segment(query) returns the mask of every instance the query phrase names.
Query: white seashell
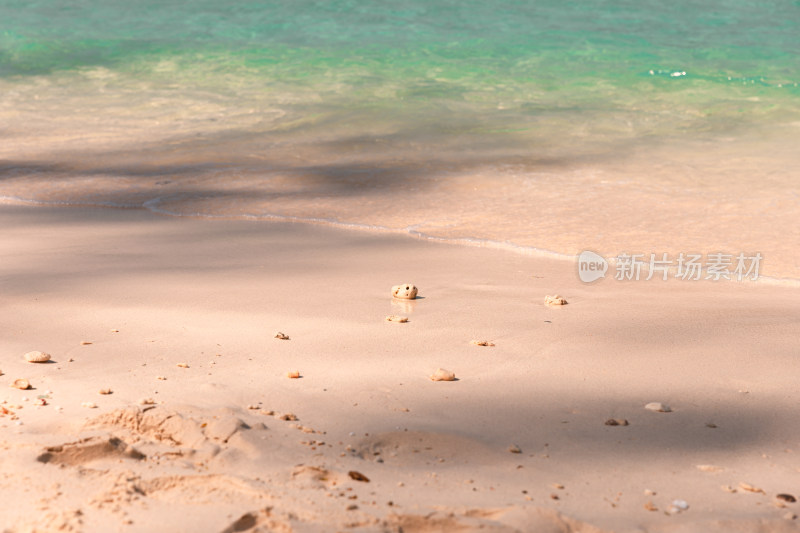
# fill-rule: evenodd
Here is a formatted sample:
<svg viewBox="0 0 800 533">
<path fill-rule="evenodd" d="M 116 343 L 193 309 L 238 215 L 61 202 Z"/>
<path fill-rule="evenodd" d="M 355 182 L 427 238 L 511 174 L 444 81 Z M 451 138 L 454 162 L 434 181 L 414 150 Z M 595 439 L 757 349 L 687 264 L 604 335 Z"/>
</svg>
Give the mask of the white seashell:
<svg viewBox="0 0 800 533">
<path fill-rule="evenodd" d="M 564 298 L 559 295 L 555 295 L 553 296 L 547 295 L 544 300 L 545 305 L 554 306 L 558 306 L 565 305 L 568 303 Z"/>
<path fill-rule="evenodd" d="M 25 354 L 24 357 L 26 361 L 34 363 L 41 363 L 49 361 L 51 358 L 50 354 L 45 353 L 40 351 L 32 351 Z"/>
<path fill-rule="evenodd" d="M 662 412 L 667 413 L 672 411 L 668 405 L 658 402 L 652 402 L 645 405 L 645 409 L 657 412 Z"/>
<path fill-rule="evenodd" d="M 667 514 L 676 514 L 680 513 L 689 509 L 689 505 L 685 500 L 676 499 L 672 503 L 666 510 Z"/>
<path fill-rule="evenodd" d="M 430 379 L 434 381 L 455 381 L 455 374 L 451 371 L 440 368 L 435 371 L 433 375 L 430 376 Z"/>
<path fill-rule="evenodd" d="M 405 284 L 401 285 L 397 285 L 392 287 L 392 295 L 394 298 L 405 299 L 415 299 L 418 293 L 417 287 L 412 284 Z"/>
<path fill-rule="evenodd" d="M 391 322 L 404 323 L 408 322 L 408 317 L 404 317 L 396 315 L 388 315 L 385 320 Z"/>
</svg>

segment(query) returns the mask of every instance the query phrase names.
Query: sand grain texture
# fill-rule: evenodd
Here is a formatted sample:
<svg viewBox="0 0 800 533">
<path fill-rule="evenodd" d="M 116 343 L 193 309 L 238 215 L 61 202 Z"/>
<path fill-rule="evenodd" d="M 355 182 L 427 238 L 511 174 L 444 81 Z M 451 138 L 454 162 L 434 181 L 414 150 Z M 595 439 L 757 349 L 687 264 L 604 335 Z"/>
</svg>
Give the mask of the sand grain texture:
<svg viewBox="0 0 800 533">
<path fill-rule="evenodd" d="M 705 533 L 798 531 L 796 503 L 776 495 L 797 493 L 799 428 L 796 422 L 800 296 L 796 288 L 746 284 L 661 282 L 581 284 L 571 263 L 423 242 L 395 235 L 349 232 L 308 225 L 165 218 L 134 210 L 35 208 L 0 205 L 4 327 L 2 353 L 23 354 L 33 346 L 47 347 L 63 361 L 33 366 L 18 356 L 3 361 L 8 383 L 24 375 L 35 387 L 27 391 L 5 386 L 0 397 L 0 498 L 6 531 L 317 531 L 480 531 Z M 386 288 L 401 279 L 414 279 L 427 289 L 423 300 L 387 299 Z M 541 295 L 559 286 L 576 303 L 558 312 L 541 305 Z M 425 378 L 438 366 L 457 370 L 460 381 L 436 384 Z M 501 341 L 491 350 L 475 349 L 464 341 L 488 333 Z M 292 342 L 266 342 L 265 325 L 292 331 Z M 401 313 L 412 317 L 413 325 L 389 328 L 380 317 Z M 642 407 L 656 399 L 676 407 L 670 414 L 649 412 Z M 286 379 L 292 368 L 303 368 L 303 379 Z M 688 508 L 664 514 L 677 501 L 687 501 Z M 97 408 L 81 408 L 90 396 Z"/>
</svg>

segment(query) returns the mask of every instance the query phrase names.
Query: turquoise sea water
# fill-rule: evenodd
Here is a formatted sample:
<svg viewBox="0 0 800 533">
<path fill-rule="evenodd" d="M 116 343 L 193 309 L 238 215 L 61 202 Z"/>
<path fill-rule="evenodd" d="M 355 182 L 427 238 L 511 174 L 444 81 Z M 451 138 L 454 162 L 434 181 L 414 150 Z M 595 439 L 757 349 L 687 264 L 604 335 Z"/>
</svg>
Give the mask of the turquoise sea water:
<svg viewBox="0 0 800 533">
<path fill-rule="evenodd" d="M 365 1 L 240 1 L 230 5 L 212 1 L 0 0 L 0 196 L 50 202 L 158 206 L 162 211 L 208 215 L 292 216 L 408 231 L 449 238 L 476 238 L 569 254 L 586 246 L 614 253 L 623 247 L 677 250 L 684 246 L 772 250 L 780 274 L 800 277 L 800 265 L 791 249 L 797 243 L 800 117 L 800 3 L 795 0 L 655 1 Z M 770 238 L 776 225 L 785 228 L 782 242 Z M 626 219 L 612 213 L 622 205 L 632 205 Z M 600 218 L 601 228 L 585 223 Z"/>
</svg>

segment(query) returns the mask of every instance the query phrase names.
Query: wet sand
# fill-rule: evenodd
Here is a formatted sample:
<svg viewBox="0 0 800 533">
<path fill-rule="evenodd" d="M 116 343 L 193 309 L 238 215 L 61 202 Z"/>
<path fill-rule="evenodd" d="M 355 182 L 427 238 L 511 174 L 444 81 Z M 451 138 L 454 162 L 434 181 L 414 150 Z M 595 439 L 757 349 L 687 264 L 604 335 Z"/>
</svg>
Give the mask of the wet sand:
<svg viewBox="0 0 800 533">
<path fill-rule="evenodd" d="M 800 497 L 800 427 L 796 422 L 800 300 L 797 288 L 758 284 L 669 281 L 580 283 L 571 262 L 526 257 L 496 250 L 432 243 L 403 236 L 301 224 L 169 218 L 138 210 L 0 206 L 2 380 L 29 379 L 33 390 L 2 389 L 0 496 L 6 531 L 544 531 L 798 531 L 798 505 L 777 498 L 778 493 Z M 417 285 L 420 297 L 410 302 L 391 299 L 390 288 L 403 282 Z M 52 354 L 50 363 L 30 364 L 22 356 L 33 349 Z M 455 372 L 456 382 L 429 380 L 438 367 Z M 544 306 L 544 297 L 558 293 L 570 303 L 556 307 Z M 670 405 L 671 413 L 644 409 L 651 401 Z M 387 314 L 408 317 L 405 323 L 385 321 Z M 473 340 L 488 340 L 495 346 L 475 346 Z M 605 425 L 612 418 L 629 424 Z"/>
</svg>

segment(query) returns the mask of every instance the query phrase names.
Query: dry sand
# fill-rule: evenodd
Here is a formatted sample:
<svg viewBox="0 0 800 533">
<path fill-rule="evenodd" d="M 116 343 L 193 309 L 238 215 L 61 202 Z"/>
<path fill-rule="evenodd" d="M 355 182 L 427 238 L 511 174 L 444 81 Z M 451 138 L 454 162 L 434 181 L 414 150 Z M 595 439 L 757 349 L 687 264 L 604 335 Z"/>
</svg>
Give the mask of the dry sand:
<svg viewBox="0 0 800 533">
<path fill-rule="evenodd" d="M 1 381 L 29 378 L 33 390 L 2 389 L 0 511 L 4 531 L 174 532 L 295 531 L 406 531 L 659 532 L 798 531 L 799 505 L 776 499 L 781 492 L 800 497 L 800 349 L 800 289 L 756 284 L 670 281 L 581 284 L 571 263 L 518 256 L 504 252 L 423 242 L 397 235 L 347 231 L 308 225 L 166 218 L 135 210 L 0 206 Z M 416 283 L 420 299 L 393 302 L 389 288 L 399 283 Z M 22 356 L 33 349 L 52 354 L 50 363 L 27 363 Z M 439 367 L 454 371 L 457 381 L 436 383 L 428 378 Z M 567 306 L 545 307 L 544 295 L 557 293 L 569 300 Z M 669 414 L 644 409 L 652 401 L 670 405 Z M 689 508 L 669 515 L 674 500 L 684 500 Z M 386 322 L 387 314 L 408 317 L 407 323 Z M 629 425 L 605 425 L 608 419 L 627 420 Z M 487 340 L 495 346 L 473 346 L 473 339 Z"/>
</svg>

